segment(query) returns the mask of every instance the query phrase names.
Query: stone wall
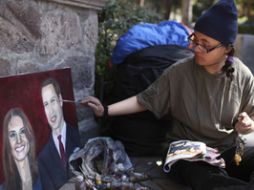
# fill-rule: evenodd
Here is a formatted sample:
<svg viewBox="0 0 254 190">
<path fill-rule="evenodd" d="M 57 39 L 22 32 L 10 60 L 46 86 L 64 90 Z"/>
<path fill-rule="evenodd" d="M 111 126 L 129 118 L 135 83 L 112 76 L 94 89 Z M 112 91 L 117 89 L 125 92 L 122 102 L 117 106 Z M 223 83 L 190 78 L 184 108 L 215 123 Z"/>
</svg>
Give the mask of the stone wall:
<svg viewBox="0 0 254 190">
<path fill-rule="evenodd" d="M 101 0 L 96 0 L 97 5 L 93 3 L 93 7 L 89 4 L 90 0 L 79 0 L 71 1 L 61 0 L 57 1 L 37 0 L 0 0 L 0 7 L 0 77 L 11 75 L 49 70 L 59 68 L 70 67 L 72 71 L 72 75 L 75 99 L 78 100 L 87 95 L 93 95 L 95 79 L 94 73 L 95 69 L 95 59 L 94 55 L 98 36 L 98 27 L 97 10 L 101 8 L 105 1 Z M 77 107 L 79 125 L 80 131 L 86 133 L 89 131 L 96 129 L 97 125 L 90 110 L 83 108 Z M 75 5 L 67 3 L 69 2 L 76 2 Z"/>
</svg>

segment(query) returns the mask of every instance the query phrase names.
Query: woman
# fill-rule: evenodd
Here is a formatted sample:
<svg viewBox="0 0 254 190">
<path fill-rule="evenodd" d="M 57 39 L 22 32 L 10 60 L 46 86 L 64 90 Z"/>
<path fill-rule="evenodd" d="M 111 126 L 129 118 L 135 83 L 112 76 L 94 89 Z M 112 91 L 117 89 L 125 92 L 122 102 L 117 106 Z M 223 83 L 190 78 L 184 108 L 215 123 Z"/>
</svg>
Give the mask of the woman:
<svg viewBox="0 0 254 190">
<path fill-rule="evenodd" d="M 250 182 L 254 176 L 254 149 L 250 148 L 240 149 L 236 147 L 236 141 L 238 134 L 246 134 L 254 131 L 254 81 L 252 73 L 238 58 L 234 57 L 234 49 L 233 45 L 237 34 L 237 11 L 233 0 L 221 0 L 200 16 L 195 25 L 193 34 L 189 36 L 190 46 L 194 52 L 194 57 L 182 60 L 177 63 L 166 70 L 159 79 L 154 82 L 150 87 L 136 96 L 111 105 L 107 107 L 103 107 L 99 100 L 93 97 L 88 97 L 83 100 L 82 103 L 91 107 L 97 116 L 111 116 L 134 113 L 149 110 L 153 112 L 157 117 L 161 117 L 169 113 L 173 119 L 173 123 L 172 130 L 169 135 L 172 141 L 184 139 L 204 142 L 208 146 L 218 149 L 226 162 L 226 169 L 209 165 L 202 162 L 194 162 L 180 161 L 173 165 L 171 172 L 179 181 L 196 190 L 221 189 L 254 189 L 254 185 Z M 236 151 L 241 154 L 242 160 L 238 166 L 235 162 L 234 157 Z"/>
<path fill-rule="evenodd" d="M 26 190 L 40 190 L 41 188 L 40 181 L 38 177 L 35 150 L 35 140 L 33 131 L 30 123 L 28 119 L 21 108 L 13 108 L 8 111 L 4 119 L 3 130 L 3 167 L 5 179 L 4 185 L 4 189 L 9 190 L 15 190 L 19 189 Z"/>
</svg>

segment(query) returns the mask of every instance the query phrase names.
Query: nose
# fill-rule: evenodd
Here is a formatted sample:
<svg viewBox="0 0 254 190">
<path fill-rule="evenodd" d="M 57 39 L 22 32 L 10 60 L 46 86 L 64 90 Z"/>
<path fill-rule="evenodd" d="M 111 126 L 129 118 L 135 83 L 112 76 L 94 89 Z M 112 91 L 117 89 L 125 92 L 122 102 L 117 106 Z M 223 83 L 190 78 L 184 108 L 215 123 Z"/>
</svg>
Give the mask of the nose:
<svg viewBox="0 0 254 190">
<path fill-rule="evenodd" d="M 188 48 L 195 52 L 197 50 L 198 44 L 190 43 L 189 44 Z"/>
<path fill-rule="evenodd" d="M 202 47 L 198 44 L 194 45 L 192 45 L 191 49 L 196 53 L 203 53 Z"/>
<path fill-rule="evenodd" d="M 49 104 L 48 109 L 48 113 L 51 114 L 53 113 L 53 108 L 52 104 Z"/>
<path fill-rule="evenodd" d="M 20 134 L 18 134 L 16 138 L 17 145 L 18 143 L 19 145 L 22 141 L 22 138 Z"/>
</svg>

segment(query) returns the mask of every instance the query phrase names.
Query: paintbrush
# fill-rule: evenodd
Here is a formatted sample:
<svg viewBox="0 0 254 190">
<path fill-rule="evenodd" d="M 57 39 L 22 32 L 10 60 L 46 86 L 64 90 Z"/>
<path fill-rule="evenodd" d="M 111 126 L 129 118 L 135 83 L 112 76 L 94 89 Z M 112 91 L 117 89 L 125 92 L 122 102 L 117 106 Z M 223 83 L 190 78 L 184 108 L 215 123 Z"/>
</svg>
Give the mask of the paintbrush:
<svg viewBox="0 0 254 190">
<path fill-rule="evenodd" d="M 81 100 L 76 101 L 72 100 L 68 100 L 64 99 L 61 101 L 68 103 L 80 104 L 81 102 Z"/>
</svg>

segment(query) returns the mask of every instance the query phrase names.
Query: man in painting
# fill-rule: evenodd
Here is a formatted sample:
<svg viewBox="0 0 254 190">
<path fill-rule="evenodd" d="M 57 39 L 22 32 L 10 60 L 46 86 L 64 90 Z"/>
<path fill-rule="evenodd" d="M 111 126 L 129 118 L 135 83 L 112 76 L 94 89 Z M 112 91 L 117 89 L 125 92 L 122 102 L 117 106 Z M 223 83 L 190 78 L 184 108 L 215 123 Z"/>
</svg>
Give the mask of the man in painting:
<svg viewBox="0 0 254 190">
<path fill-rule="evenodd" d="M 39 164 L 39 170 L 41 177 L 42 184 L 44 189 L 50 190 L 54 190 L 58 189 L 66 183 L 71 176 L 69 169 L 68 161 L 69 157 L 75 148 L 80 146 L 80 139 L 78 129 L 78 127 L 71 127 L 64 119 L 63 111 L 62 107 L 63 105 L 63 101 L 61 93 L 59 84 L 54 78 L 49 78 L 42 82 L 41 91 L 42 100 L 46 117 L 49 125 L 51 129 L 51 134 L 49 138 L 48 142 L 40 153 L 38 158 Z"/>
</svg>

